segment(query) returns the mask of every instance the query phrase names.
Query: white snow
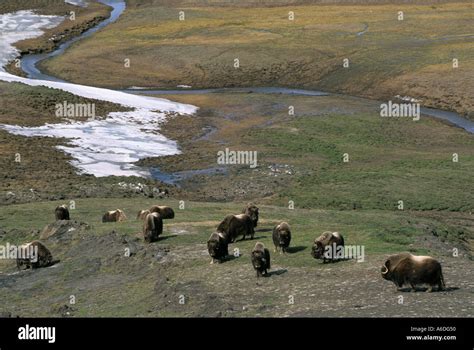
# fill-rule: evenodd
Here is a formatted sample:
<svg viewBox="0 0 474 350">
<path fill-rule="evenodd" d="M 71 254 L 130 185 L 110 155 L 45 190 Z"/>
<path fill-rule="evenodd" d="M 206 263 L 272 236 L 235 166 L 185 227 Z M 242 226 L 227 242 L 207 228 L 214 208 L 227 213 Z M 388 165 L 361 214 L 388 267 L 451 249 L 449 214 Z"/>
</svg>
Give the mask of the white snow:
<svg viewBox="0 0 474 350">
<path fill-rule="evenodd" d="M 5 71 L 4 66 L 13 59 L 18 56 L 19 52 L 12 44 L 19 41 L 32 38 L 37 37 L 43 34 L 42 29 L 49 29 L 54 27 L 61 23 L 64 19 L 64 17 L 54 16 L 44 16 L 35 14 L 30 10 L 25 11 L 20 11 L 13 13 L 4 14 L 0 15 L 0 72 Z"/>
<path fill-rule="evenodd" d="M 150 110 L 174 112 L 186 114 L 193 114 L 197 109 L 197 107 L 190 105 L 173 102 L 166 99 L 143 96 L 112 90 L 69 83 L 45 81 L 41 80 L 33 80 L 12 75 L 4 72 L 0 72 L 0 80 L 11 82 L 18 82 L 33 86 L 45 86 L 60 89 L 83 97 L 116 103 L 125 106 Z"/>
<path fill-rule="evenodd" d="M 395 97 L 403 101 L 408 102 L 417 103 L 422 101 L 409 96 L 405 96 L 397 95 Z"/>
<path fill-rule="evenodd" d="M 76 6 L 86 7 L 87 5 L 87 1 L 83 0 L 65 0 L 65 2 Z"/>
<path fill-rule="evenodd" d="M 189 85 L 177 85 L 177 88 L 189 89 L 193 87 Z"/>
<path fill-rule="evenodd" d="M 149 172 L 130 164 L 143 158 L 179 154 L 177 143 L 157 133 L 160 123 L 166 119 L 166 112 L 174 112 L 182 114 L 191 114 L 198 110 L 195 106 L 177 103 L 165 99 L 129 94 L 117 91 L 75 84 L 28 79 L 12 75 L 4 71 L 3 66 L 9 61 L 17 56 L 19 52 L 11 45 L 16 41 L 41 35 L 41 28 L 50 28 L 60 23 L 64 19 L 60 17 L 35 15 L 32 11 L 20 11 L 15 13 L 0 15 L 0 64 L 0 80 L 8 82 L 18 82 L 33 86 L 44 86 L 63 90 L 79 96 L 116 103 L 134 109 L 128 112 L 112 112 L 103 120 L 92 119 L 84 122 L 69 121 L 68 123 L 47 124 L 39 127 L 22 127 L 14 125 L 0 125 L 2 129 L 14 134 L 29 136 L 61 137 L 69 139 L 68 145 L 57 147 L 75 158 L 71 163 L 82 173 L 92 174 L 98 177 L 115 175 L 120 176 L 150 176 Z"/>
</svg>

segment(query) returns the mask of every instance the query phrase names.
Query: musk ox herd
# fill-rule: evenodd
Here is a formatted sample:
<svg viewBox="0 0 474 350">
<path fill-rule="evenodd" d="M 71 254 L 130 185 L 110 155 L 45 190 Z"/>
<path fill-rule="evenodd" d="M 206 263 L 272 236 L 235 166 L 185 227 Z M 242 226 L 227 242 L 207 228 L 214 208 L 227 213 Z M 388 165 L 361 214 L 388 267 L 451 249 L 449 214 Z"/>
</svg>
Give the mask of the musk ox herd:
<svg viewBox="0 0 474 350">
<path fill-rule="evenodd" d="M 445 284 L 440 263 L 432 257 L 426 256 L 417 256 L 407 253 L 402 253 L 388 257 L 381 269 L 383 279 L 391 281 L 399 288 L 407 285 L 415 292 L 417 285 L 427 285 L 430 293 L 435 286 L 438 291 L 445 289 Z M 259 208 L 250 202 L 243 209 L 241 213 L 227 215 L 217 226 L 216 231 L 211 234 L 207 242 L 207 247 L 211 260 L 212 265 L 215 261 L 221 263 L 230 258 L 228 244 L 244 240 L 247 238 L 254 239 L 255 231 L 259 218 Z M 160 236 L 163 232 L 163 220 L 174 218 L 175 214 L 172 207 L 154 205 L 148 209 L 140 210 L 135 219 L 143 221 L 142 233 L 145 242 L 150 243 L 158 241 Z M 323 263 L 336 261 L 340 259 L 326 254 L 330 248 L 344 248 L 344 237 L 338 232 L 325 231 L 314 240 L 311 250 L 312 258 L 321 259 Z M 31 269 L 50 266 L 53 262 L 53 256 L 43 243 L 36 241 L 20 246 L 25 249 L 35 247 L 38 253 L 35 262 L 23 257 L 17 259 L 17 266 L 20 270 L 24 266 Z M 268 276 L 271 265 L 270 252 L 261 241 L 256 243 L 250 254 L 252 265 L 256 272 L 257 277 Z M 273 228 L 272 237 L 275 252 L 282 254 L 288 254 L 292 237 L 290 226 L 287 222 L 281 222 Z M 102 218 L 102 222 L 121 222 L 126 220 L 126 215 L 121 209 L 105 212 Z M 55 220 L 71 220 L 67 205 L 60 205 L 55 210 Z"/>
</svg>

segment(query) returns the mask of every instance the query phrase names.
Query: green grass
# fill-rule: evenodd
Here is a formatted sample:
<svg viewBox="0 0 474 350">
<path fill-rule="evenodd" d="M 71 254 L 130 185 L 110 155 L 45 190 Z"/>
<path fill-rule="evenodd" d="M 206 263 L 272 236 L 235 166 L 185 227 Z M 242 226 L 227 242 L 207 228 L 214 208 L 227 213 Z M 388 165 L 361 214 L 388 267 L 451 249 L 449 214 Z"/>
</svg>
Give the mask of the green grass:
<svg viewBox="0 0 474 350">
<path fill-rule="evenodd" d="M 425 119 L 419 122 L 404 120 L 385 120 L 372 114 L 336 115 L 322 117 L 298 117 L 293 121 L 282 123 L 272 128 L 257 128 L 248 132 L 244 141 L 256 146 L 261 152 L 260 160 L 274 159 L 294 166 L 297 173 L 289 186 L 279 193 L 279 198 L 295 200 L 299 206 L 350 209 L 380 209 L 397 210 L 398 200 L 404 200 L 404 209 L 427 210 L 472 211 L 474 188 L 471 184 L 472 170 L 474 166 L 474 140 L 470 134 L 454 131 L 436 121 Z M 462 162 L 452 162 L 452 153 L 462 154 Z M 343 162 L 343 156 L 346 152 L 349 156 L 349 162 Z"/>
<path fill-rule="evenodd" d="M 366 254 L 382 254 L 400 251 L 426 252 L 425 248 L 413 246 L 416 238 L 426 233 L 419 225 L 423 224 L 438 228 L 441 234 L 446 226 L 439 222 L 416 217 L 416 213 L 411 212 L 362 211 L 316 210 L 298 209 L 292 210 L 282 207 L 260 205 L 261 219 L 256 232 L 254 241 L 248 240 L 234 244 L 231 249 L 238 247 L 244 255 L 248 255 L 257 239 L 272 249 L 271 229 L 281 221 L 288 221 L 292 228 L 292 245 L 296 251 L 283 258 L 275 254 L 276 263 L 284 262 L 290 266 L 303 266 L 314 263 L 310 254 L 312 243 L 323 231 L 332 230 L 343 234 L 348 245 L 365 245 Z M 175 208 L 176 215 L 174 219 L 164 221 L 163 239 L 160 243 L 178 246 L 205 244 L 208 238 L 222 218 L 231 213 L 239 213 L 243 203 L 215 203 L 185 202 L 185 210 L 178 209 L 178 202 L 174 200 L 160 201 L 135 198 L 126 200 L 110 199 L 83 199 L 75 201 L 76 209 L 71 210 L 71 219 L 88 223 L 91 227 L 87 234 L 99 237 L 113 230 L 123 235 L 136 236 L 141 232 L 142 222 L 135 219 L 136 212 L 141 208 L 146 208 L 156 203 L 169 205 Z M 7 237 L 10 243 L 21 243 L 32 230 L 41 230 L 48 224 L 54 221 L 54 207 L 65 202 L 42 202 L 20 205 L 13 205 L 0 208 L 0 227 L 7 231 L 14 229 L 24 233 Z M 101 217 L 104 212 L 118 207 L 126 212 L 128 219 L 120 223 L 101 223 Z M 204 265 L 209 262 L 199 259 L 196 263 Z M 185 234 L 175 234 L 181 230 L 185 230 Z M 257 232 L 262 228 L 265 232 Z"/>
<path fill-rule="evenodd" d="M 405 20 L 396 20 L 400 5 L 297 5 L 253 8 L 235 7 L 193 7 L 193 1 L 188 1 L 184 7 L 165 7 L 150 3 L 129 7 L 119 20 L 93 37 L 79 43 L 63 55 L 46 62 L 42 66 L 52 73 L 80 83 L 116 87 L 141 86 L 173 88 L 180 83 L 196 87 L 251 86 L 284 86 L 313 88 L 385 99 L 400 94 L 420 98 L 425 105 L 438 106 L 472 116 L 472 74 L 474 65 L 469 28 L 474 10 L 471 3 L 426 5 L 404 4 Z M 452 58 L 458 58 L 462 63 L 457 70 L 452 68 Z M 185 10 L 186 21 L 178 21 L 178 10 Z M 287 17 L 288 11 L 295 11 L 296 19 L 290 22 Z M 350 68 L 342 68 L 343 58 L 350 59 Z M 235 57 L 240 59 L 240 69 L 234 69 L 233 64 Z M 124 68 L 124 58 L 131 59 L 131 68 Z M 364 35 L 356 36 L 367 24 L 369 28 Z"/>
</svg>

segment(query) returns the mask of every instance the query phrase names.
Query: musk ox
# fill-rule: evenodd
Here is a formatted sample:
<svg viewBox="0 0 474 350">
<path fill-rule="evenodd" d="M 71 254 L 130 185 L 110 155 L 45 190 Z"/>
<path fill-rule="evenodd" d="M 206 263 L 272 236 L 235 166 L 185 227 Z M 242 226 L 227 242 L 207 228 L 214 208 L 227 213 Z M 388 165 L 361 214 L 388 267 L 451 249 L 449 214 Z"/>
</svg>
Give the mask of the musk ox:
<svg viewBox="0 0 474 350">
<path fill-rule="evenodd" d="M 248 215 L 251 219 L 253 223 L 254 228 L 256 227 L 258 222 L 259 216 L 259 208 L 252 203 L 248 203 L 246 207 L 243 209 L 242 213 Z"/>
<path fill-rule="evenodd" d="M 143 233 L 145 242 L 149 243 L 154 242 L 158 240 L 159 235 L 161 235 L 163 231 L 163 222 L 161 217 L 159 213 L 153 212 L 146 216 L 143 228 Z"/>
<path fill-rule="evenodd" d="M 126 218 L 125 214 L 122 210 L 118 209 L 114 210 L 116 211 L 109 211 L 104 214 L 102 218 L 102 221 L 103 223 L 108 222 L 120 222 L 125 220 Z"/>
<path fill-rule="evenodd" d="M 261 277 L 263 275 L 268 275 L 268 269 L 270 269 L 270 254 L 269 250 L 265 247 L 263 243 L 257 242 L 251 254 L 251 259 L 253 267 L 256 271 L 257 277 Z"/>
<path fill-rule="evenodd" d="M 273 242 L 275 246 L 275 252 L 278 251 L 285 253 L 290 244 L 291 240 L 291 231 L 289 226 L 287 222 L 283 222 L 278 225 L 274 227 L 272 236 Z"/>
<path fill-rule="evenodd" d="M 244 240 L 248 234 L 250 235 L 252 240 L 254 236 L 254 228 L 253 223 L 251 219 L 248 215 L 244 214 L 240 214 L 238 215 L 229 215 L 225 217 L 223 221 L 219 224 L 217 228 L 217 232 L 222 232 L 228 243 L 233 242 L 239 235 L 243 236 L 242 240 Z"/>
<path fill-rule="evenodd" d="M 311 255 L 316 259 L 323 259 L 323 263 L 326 263 L 326 260 L 335 261 L 336 257 L 331 254 L 326 254 L 329 247 L 333 250 L 338 248 L 340 246 L 344 247 L 344 240 L 341 234 L 334 232 L 326 231 L 320 236 L 315 240 L 311 251 Z"/>
<path fill-rule="evenodd" d="M 210 237 L 207 243 L 208 252 L 211 257 L 211 265 L 216 261 L 221 262 L 229 255 L 228 250 L 228 244 L 227 240 L 221 232 L 214 232 Z"/>
<path fill-rule="evenodd" d="M 55 216 L 56 220 L 70 220 L 70 216 L 68 208 L 64 203 L 63 205 L 59 206 L 56 207 L 55 212 Z"/>
<path fill-rule="evenodd" d="M 428 256 L 417 256 L 407 253 L 403 253 L 388 257 L 381 269 L 382 278 L 393 282 L 400 289 L 405 285 L 409 285 L 413 291 L 416 291 L 416 285 L 421 284 L 427 284 L 429 287 L 427 291 L 430 292 L 433 290 L 433 286 L 437 286 L 438 291 L 445 289 L 445 285 L 441 266 L 439 262 L 433 258 Z"/>
<path fill-rule="evenodd" d="M 137 214 L 137 220 L 144 220 L 146 217 L 150 212 L 149 210 L 140 210 Z"/>
<path fill-rule="evenodd" d="M 159 213 L 162 219 L 173 219 L 175 215 L 175 214 L 172 208 L 167 206 L 161 206 L 153 205 L 149 210 L 150 213 L 157 212 L 155 213 Z"/>
<path fill-rule="evenodd" d="M 52 254 L 49 250 L 44 244 L 39 241 L 33 241 L 18 247 L 18 255 L 16 260 L 17 268 L 20 270 L 25 265 L 26 269 L 31 268 L 33 269 L 50 266 L 53 262 Z"/>
</svg>

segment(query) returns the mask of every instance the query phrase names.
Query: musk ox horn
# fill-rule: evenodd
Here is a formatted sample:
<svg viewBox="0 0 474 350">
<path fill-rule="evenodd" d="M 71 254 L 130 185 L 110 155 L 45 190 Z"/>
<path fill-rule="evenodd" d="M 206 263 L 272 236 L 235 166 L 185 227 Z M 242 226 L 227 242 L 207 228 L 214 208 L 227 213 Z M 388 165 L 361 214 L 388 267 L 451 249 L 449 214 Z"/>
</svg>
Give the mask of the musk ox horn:
<svg viewBox="0 0 474 350">
<path fill-rule="evenodd" d="M 382 268 L 385 268 L 385 271 L 382 271 L 382 274 L 387 274 L 389 270 L 386 265 L 386 263 L 385 263 Z"/>
</svg>

